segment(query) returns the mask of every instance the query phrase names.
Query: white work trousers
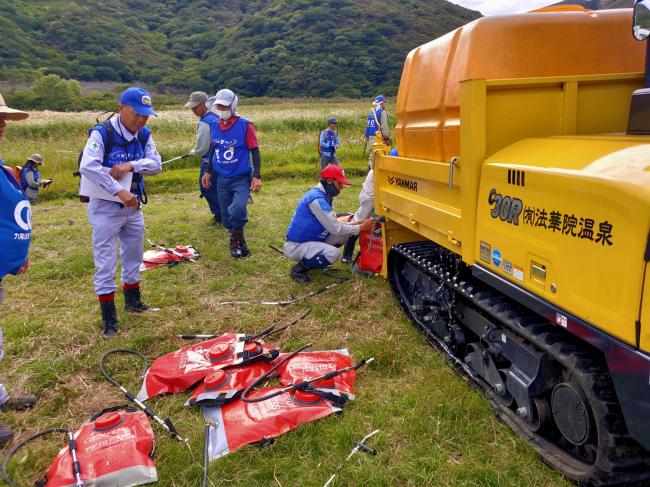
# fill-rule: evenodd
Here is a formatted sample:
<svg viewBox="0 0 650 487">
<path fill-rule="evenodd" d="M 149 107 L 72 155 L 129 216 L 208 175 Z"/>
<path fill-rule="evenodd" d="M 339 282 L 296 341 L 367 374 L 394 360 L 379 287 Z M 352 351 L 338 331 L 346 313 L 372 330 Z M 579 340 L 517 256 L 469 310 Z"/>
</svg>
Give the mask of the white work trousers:
<svg viewBox="0 0 650 487">
<path fill-rule="evenodd" d="M 144 219 L 141 209 L 122 207 L 117 203 L 93 198 L 88 205 L 88 216 L 92 229 L 93 251 L 95 267 L 94 285 L 96 294 L 100 295 L 113 293 L 118 288 L 115 284 L 115 277 L 117 262 L 117 244 L 119 239 L 120 249 L 122 282 L 128 284 L 134 284 L 140 281 L 140 268 L 143 258 L 144 236 Z"/>
<path fill-rule="evenodd" d="M 9 399 L 9 395 L 4 385 L 0 383 L 0 405 L 6 403 Z M 1 327 L 0 330 L 0 361 L 4 356 L 3 335 Z M 4 298 L 4 289 L 0 281 L 0 306 Z"/>
<path fill-rule="evenodd" d="M 359 194 L 359 201 L 360 205 L 353 217 L 353 221 L 363 220 L 368 218 L 371 216 L 374 205 L 374 173 L 373 169 L 370 169 Z"/>
<path fill-rule="evenodd" d="M 311 241 L 300 243 L 290 241 L 286 241 L 284 245 L 284 253 L 287 257 L 296 262 L 303 260 L 301 259 L 309 260 L 320 254 L 324 255 L 330 264 L 336 263 L 340 257 L 339 247 L 345 243 L 349 237 L 348 236 L 338 237 L 330 235 L 325 242 Z"/>
</svg>

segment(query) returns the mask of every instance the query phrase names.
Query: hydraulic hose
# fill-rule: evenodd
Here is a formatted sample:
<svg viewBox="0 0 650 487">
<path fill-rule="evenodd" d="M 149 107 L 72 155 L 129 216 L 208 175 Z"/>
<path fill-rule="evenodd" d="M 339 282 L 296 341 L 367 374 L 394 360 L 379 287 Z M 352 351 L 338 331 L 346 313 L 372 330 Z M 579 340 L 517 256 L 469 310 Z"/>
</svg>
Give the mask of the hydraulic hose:
<svg viewBox="0 0 650 487">
<path fill-rule="evenodd" d="M 143 360 L 144 364 L 143 375 L 147 372 L 147 360 L 145 356 L 139 352 L 131 349 L 123 349 L 121 348 L 108 351 L 100 358 L 99 367 L 102 374 L 108 381 L 119 389 L 126 397 L 130 401 L 134 404 L 150 418 L 152 419 L 167 431 L 175 438 L 179 441 L 185 443 L 189 447 L 189 440 L 180 436 L 170 418 L 163 420 L 153 411 L 138 399 L 134 395 L 118 382 L 106 371 L 105 364 L 106 358 L 110 355 L 119 353 L 135 355 Z"/>
<path fill-rule="evenodd" d="M 8 465 L 12 457 L 20 450 L 30 443 L 41 437 L 55 433 L 60 433 L 66 435 L 68 442 L 68 446 L 72 459 L 72 463 L 73 475 L 75 479 L 75 487 L 85 487 L 81 475 L 80 463 L 78 462 L 76 443 L 74 439 L 72 431 L 64 428 L 54 428 L 39 432 L 13 447 L 7 454 L 3 462 L 1 474 L 5 482 L 11 487 L 21 487 L 11 479 L 8 473 Z"/>
</svg>

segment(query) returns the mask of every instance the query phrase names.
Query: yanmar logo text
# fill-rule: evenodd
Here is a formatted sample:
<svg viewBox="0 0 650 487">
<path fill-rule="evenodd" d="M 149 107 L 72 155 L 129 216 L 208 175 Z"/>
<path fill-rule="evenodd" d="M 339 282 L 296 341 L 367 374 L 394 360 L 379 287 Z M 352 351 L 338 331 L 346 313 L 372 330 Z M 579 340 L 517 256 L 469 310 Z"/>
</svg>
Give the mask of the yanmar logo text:
<svg viewBox="0 0 650 487">
<path fill-rule="evenodd" d="M 417 187 L 418 185 L 416 181 L 410 180 L 404 178 L 392 176 L 388 176 L 388 180 L 389 184 L 415 192 L 418 192 Z"/>
</svg>

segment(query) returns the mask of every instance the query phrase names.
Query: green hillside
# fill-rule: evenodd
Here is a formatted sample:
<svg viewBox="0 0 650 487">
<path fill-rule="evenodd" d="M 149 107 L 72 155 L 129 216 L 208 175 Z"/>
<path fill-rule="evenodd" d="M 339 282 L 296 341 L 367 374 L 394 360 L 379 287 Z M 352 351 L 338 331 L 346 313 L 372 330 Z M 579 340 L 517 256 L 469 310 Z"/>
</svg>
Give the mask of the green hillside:
<svg viewBox="0 0 650 487">
<path fill-rule="evenodd" d="M 41 73 L 51 73 L 84 81 L 140 82 L 159 89 L 204 89 L 208 91 L 227 85 L 248 96 L 368 96 L 378 91 L 394 92 L 398 84 L 402 63 L 408 51 L 479 16 L 479 14 L 442 0 L 166 0 L 3 0 L 0 4 L 0 30 L 3 34 L 3 47 L 0 51 L 0 81 L 30 81 Z"/>
</svg>

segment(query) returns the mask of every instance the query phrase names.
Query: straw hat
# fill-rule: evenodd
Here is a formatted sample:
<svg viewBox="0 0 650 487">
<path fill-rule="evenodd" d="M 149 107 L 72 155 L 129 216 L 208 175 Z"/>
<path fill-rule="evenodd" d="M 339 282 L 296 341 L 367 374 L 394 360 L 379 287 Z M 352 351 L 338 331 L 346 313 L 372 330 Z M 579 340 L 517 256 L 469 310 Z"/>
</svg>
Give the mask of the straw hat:
<svg viewBox="0 0 650 487">
<path fill-rule="evenodd" d="M 26 112 L 10 108 L 7 106 L 5 100 L 0 93 L 0 116 L 6 120 L 21 120 L 25 119 L 30 115 Z"/>
</svg>

